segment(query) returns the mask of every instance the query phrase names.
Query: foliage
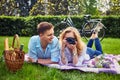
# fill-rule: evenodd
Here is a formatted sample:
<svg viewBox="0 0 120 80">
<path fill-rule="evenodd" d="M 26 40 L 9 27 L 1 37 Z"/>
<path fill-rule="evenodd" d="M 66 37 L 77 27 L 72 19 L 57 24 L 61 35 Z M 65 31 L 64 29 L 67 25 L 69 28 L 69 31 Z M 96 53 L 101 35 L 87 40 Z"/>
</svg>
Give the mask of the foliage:
<svg viewBox="0 0 120 80">
<path fill-rule="evenodd" d="M 115 15 L 119 15 L 120 9 L 120 1 L 118 0 L 1 0 L 0 3 L 0 15 L 13 16 L 27 16 L 32 15 L 30 16 L 37 15 L 66 15 L 70 13 L 68 12 L 71 12 L 78 15 L 83 14 L 87 14 L 98 15 L 103 14 L 108 15 L 110 14 Z M 70 11 L 68 7 L 72 7 L 72 8 Z"/>
<path fill-rule="evenodd" d="M 110 13 L 109 14 L 115 15 L 119 15 L 120 13 L 120 0 L 111 0 L 111 1 L 110 5 L 111 3 L 110 9 Z"/>
<path fill-rule="evenodd" d="M 70 12 L 69 11 L 68 7 L 71 6 L 74 8 L 73 13 L 74 11 L 78 13 L 76 14 L 89 14 L 87 13 L 94 15 L 98 15 L 99 13 L 97 7 L 96 0 L 2 0 L 0 3 L 0 11 L 1 9 L 0 15 L 4 15 L 17 16 L 23 16 L 36 15 L 40 15 L 38 14 L 43 15 L 66 15 Z M 48 2 L 45 2 L 46 1 Z"/>
<path fill-rule="evenodd" d="M 106 31 L 106 36 L 107 38 L 110 34 L 111 37 L 116 37 L 120 38 L 120 37 L 119 34 L 120 36 L 119 30 L 120 32 L 120 26 L 119 28 L 120 24 L 119 21 L 120 23 L 120 17 L 118 16 L 105 16 L 107 17 L 103 17 L 103 21 L 102 21 L 107 28 Z"/>
<path fill-rule="evenodd" d="M 102 11 L 107 15 L 119 15 L 120 13 L 120 0 L 97 0 L 99 1 L 98 5 L 101 11 Z"/>
<path fill-rule="evenodd" d="M 8 15 L 13 15 L 17 14 L 18 10 L 19 11 L 16 7 L 18 6 L 16 5 L 14 0 L 8 0 L 10 1 L 6 0 L 1 0 L 0 3 L 0 15 L 5 15 L 10 16 Z"/>
<path fill-rule="evenodd" d="M 32 15 L 30 16 L 35 15 L 66 15 L 70 12 L 74 13 L 78 15 L 82 14 L 86 14 L 99 15 L 104 13 L 106 15 L 112 14 L 113 15 L 119 15 L 120 9 L 120 1 L 118 0 L 1 0 L 0 3 L 0 15 L 13 16 L 27 16 Z M 70 8 L 70 6 L 74 8 L 70 11 L 68 8 L 69 6 Z"/>
<path fill-rule="evenodd" d="M 70 12 L 69 11 L 68 7 L 70 6 L 73 7 L 73 11 L 72 12 L 76 11 L 76 14 L 82 14 L 80 13 L 84 14 L 82 13 L 87 14 L 98 15 L 97 4 L 96 5 L 96 0 L 54 0 L 56 1 L 50 0 L 47 4 L 46 6 L 45 2 L 42 1 L 44 0 L 38 0 L 37 2 L 33 7 L 30 12 L 30 15 L 36 15 L 40 14 L 45 15 L 45 14 L 54 15 L 58 15 L 63 14 L 61 15 L 66 15 Z M 47 9 L 47 13 L 46 11 Z"/>
<path fill-rule="evenodd" d="M 14 17 L 10 16 L 12 17 L 8 16 L 2 16 L 4 17 L 0 16 L 0 26 L 1 30 L 0 28 L 0 34 L 3 35 L 12 35 L 16 33 L 20 35 L 22 35 L 21 31 L 22 27 L 23 29 L 25 25 L 21 25 L 24 24 L 24 20 L 25 22 L 24 18 L 20 17 L 22 18 L 16 17 Z"/>
<path fill-rule="evenodd" d="M 16 34 L 16 33 L 22 36 L 29 36 L 36 35 L 37 33 L 36 28 L 38 23 L 42 22 L 43 21 L 51 22 L 56 28 L 56 24 L 63 20 L 63 19 L 68 16 L 43 16 L 39 15 L 37 16 L 22 17 L 4 16 L 0 16 L 0 35 L 2 35 L 6 36 L 6 35 L 10 36 Z M 103 16 L 105 17 L 101 16 L 92 16 L 92 18 L 99 18 L 103 19 L 102 22 L 106 27 L 105 31 L 106 30 L 105 38 L 106 37 L 115 37 L 120 38 L 120 31 L 119 33 L 120 27 L 119 28 L 120 24 L 120 16 Z M 72 19 L 74 24 L 75 24 L 75 28 L 76 27 L 79 29 L 81 29 L 83 22 L 84 22 L 83 17 L 84 16 L 71 16 Z"/>
<path fill-rule="evenodd" d="M 43 15 L 49 14 L 50 15 L 56 15 L 65 14 L 63 15 L 67 14 L 68 8 L 67 10 L 68 4 L 67 0 L 61 1 L 63 0 L 51 0 L 47 3 L 43 1 L 45 0 L 38 0 L 37 2 L 33 7 L 30 12 L 30 15 L 36 15 L 40 14 Z"/>
<path fill-rule="evenodd" d="M 79 2 L 81 8 L 81 12 L 83 12 L 83 14 L 93 14 L 91 15 L 95 14 L 93 15 L 98 15 L 98 13 L 97 4 L 95 3 L 97 3 L 96 0 L 79 0 L 80 4 Z"/>
<path fill-rule="evenodd" d="M 29 2 L 30 0 L 1 0 L 0 3 L 0 15 L 13 16 L 28 16 L 29 14 L 29 12 L 33 5 L 35 4 L 36 0 L 31 0 L 31 2 L 30 4 Z"/>
</svg>

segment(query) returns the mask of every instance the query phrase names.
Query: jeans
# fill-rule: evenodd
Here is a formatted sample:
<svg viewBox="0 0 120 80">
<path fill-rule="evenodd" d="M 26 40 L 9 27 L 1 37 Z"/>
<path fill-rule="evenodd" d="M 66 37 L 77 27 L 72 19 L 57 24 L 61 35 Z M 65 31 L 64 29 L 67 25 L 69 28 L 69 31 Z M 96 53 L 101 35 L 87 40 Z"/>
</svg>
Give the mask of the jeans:
<svg viewBox="0 0 120 80">
<path fill-rule="evenodd" d="M 89 54 L 89 55 L 91 59 L 94 58 L 94 57 L 99 55 L 103 53 L 102 48 L 100 42 L 98 38 L 94 39 L 91 39 L 89 40 L 87 45 L 87 49 L 86 53 Z M 95 42 L 95 46 L 96 50 L 93 50 L 92 47 L 94 40 Z"/>
</svg>

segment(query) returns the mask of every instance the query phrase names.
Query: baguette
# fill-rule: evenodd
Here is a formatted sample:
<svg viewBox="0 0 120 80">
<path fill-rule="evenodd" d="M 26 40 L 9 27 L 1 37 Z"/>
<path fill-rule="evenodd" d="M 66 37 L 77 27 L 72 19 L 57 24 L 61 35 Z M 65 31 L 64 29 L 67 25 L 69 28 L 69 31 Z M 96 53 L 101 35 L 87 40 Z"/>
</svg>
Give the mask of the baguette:
<svg viewBox="0 0 120 80">
<path fill-rule="evenodd" d="M 8 38 L 6 38 L 4 42 L 4 48 L 5 50 L 9 50 Z"/>
</svg>

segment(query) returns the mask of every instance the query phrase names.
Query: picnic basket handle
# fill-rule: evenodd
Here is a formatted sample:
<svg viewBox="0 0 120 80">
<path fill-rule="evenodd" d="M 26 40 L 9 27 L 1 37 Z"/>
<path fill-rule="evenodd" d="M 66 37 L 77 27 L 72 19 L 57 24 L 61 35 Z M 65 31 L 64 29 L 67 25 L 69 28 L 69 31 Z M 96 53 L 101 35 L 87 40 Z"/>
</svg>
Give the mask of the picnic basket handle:
<svg viewBox="0 0 120 80">
<path fill-rule="evenodd" d="M 21 48 L 20 47 L 19 36 L 16 34 L 15 33 L 12 44 L 12 48 L 14 48 L 15 43 L 15 39 L 17 42 L 17 49 Z"/>
</svg>

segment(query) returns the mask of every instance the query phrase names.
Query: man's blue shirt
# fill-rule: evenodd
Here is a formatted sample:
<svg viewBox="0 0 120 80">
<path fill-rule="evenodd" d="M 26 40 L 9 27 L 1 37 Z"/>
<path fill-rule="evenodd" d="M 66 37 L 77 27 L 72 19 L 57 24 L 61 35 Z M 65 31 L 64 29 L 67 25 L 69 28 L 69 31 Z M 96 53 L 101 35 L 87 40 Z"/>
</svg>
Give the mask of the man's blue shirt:
<svg viewBox="0 0 120 80">
<path fill-rule="evenodd" d="M 51 61 L 55 62 L 59 62 L 60 51 L 59 42 L 57 38 L 57 37 L 54 36 L 53 40 L 52 38 L 52 43 L 49 43 L 47 46 L 45 51 L 43 50 L 40 43 L 41 43 L 40 38 L 40 36 L 36 35 L 37 36 L 32 36 L 30 39 L 28 47 L 29 51 L 28 50 L 29 57 L 33 58 L 33 60 L 34 58 L 36 62 L 37 59 L 49 59 L 50 57 Z"/>
</svg>

